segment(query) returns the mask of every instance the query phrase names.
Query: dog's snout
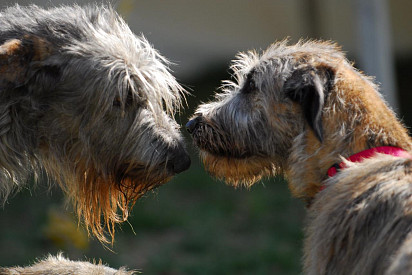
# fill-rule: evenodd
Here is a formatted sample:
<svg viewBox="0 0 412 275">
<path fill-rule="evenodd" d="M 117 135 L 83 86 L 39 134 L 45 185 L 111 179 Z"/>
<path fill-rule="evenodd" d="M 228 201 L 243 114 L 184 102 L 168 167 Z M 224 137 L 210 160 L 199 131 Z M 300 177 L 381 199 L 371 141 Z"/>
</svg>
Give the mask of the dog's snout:
<svg viewBox="0 0 412 275">
<path fill-rule="evenodd" d="M 172 157 L 168 160 L 167 165 L 169 170 L 172 171 L 177 174 L 182 172 L 186 170 L 190 167 L 191 163 L 191 161 L 190 157 L 187 152 L 184 148 L 176 148 L 172 154 Z"/>
<path fill-rule="evenodd" d="M 186 130 L 191 134 L 193 133 L 198 126 L 200 119 L 200 117 L 195 117 L 197 118 L 192 119 L 186 123 L 188 124 L 184 125 L 186 126 Z"/>
</svg>

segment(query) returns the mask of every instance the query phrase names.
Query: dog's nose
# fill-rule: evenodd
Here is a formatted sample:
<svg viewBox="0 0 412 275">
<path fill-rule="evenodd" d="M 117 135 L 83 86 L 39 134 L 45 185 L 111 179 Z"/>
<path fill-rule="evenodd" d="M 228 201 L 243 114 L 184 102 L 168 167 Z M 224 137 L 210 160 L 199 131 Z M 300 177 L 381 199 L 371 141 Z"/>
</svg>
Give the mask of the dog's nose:
<svg viewBox="0 0 412 275">
<path fill-rule="evenodd" d="M 200 119 L 200 117 L 197 117 L 187 122 L 187 124 L 185 126 L 187 131 L 191 134 L 193 133 L 197 126 Z"/>
<path fill-rule="evenodd" d="M 186 170 L 190 167 L 191 163 L 191 161 L 190 157 L 187 152 L 184 148 L 179 148 L 177 149 L 176 149 L 171 158 L 167 163 L 168 169 L 169 169 L 175 173 L 180 173 Z"/>
<path fill-rule="evenodd" d="M 191 160 L 188 154 L 186 153 L 183 155 L 178 159 L 177 158 L 173 167 L 173 171 L 176 173 L 180 173 L 186 170 L 190 167 L 191 163 Z"/>
</svg>

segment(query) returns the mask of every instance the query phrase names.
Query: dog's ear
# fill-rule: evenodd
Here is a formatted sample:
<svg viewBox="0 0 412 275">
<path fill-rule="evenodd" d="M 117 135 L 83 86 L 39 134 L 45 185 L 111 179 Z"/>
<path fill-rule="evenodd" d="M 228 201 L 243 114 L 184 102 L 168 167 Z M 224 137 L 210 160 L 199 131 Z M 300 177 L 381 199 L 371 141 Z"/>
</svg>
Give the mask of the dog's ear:
<svg viewBox="0 0 412 275">
<path fill-rule="evenodd" d="M 284 85 L 284 90 L 287 97 L 301 106 L 305 119 L 314 132 L 316 137 L 322 142 L 323 140 L 322 112 L 325 101 L 330 89 L 331 77 L 332 73 L 328 68 L 316 69 L 312 67 L 308 68 L 296 69 L 286 81 Z"/>
<path fill-rule="evenodd" d="M 52 48 L 51 43 L 39 37 L 32 35 L 26 35 L 20 39 L 11 39 L 6 41 L 0 45 L 0 90 L 8 89 L 22 86 L 28 79 L 29 71 L 33 65 L 46 59 L 52 52 Z"/>
</svg>

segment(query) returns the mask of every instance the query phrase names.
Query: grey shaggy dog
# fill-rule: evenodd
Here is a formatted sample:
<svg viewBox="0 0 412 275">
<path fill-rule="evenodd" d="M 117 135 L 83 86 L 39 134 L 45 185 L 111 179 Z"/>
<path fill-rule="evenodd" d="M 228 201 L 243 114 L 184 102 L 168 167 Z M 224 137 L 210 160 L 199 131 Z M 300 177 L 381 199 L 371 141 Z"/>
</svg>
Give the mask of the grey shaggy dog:
<svg viewBox="0 0 412 275">
<path fill-rule="evenodd" d="M 412 274 L 412 156 L 408 153 L 412 148 L 412 141 L 405 129 L 381 97 L 375 84 L 350 64 L 338 46 L 330 42 L 302 41 L 295 45 L 289 45 L 284 41 L 272 45 L 261 54 L 254 51 L 239 54 L 232 67 L 235 81 L 225 82 L 221 92 L 216 94 L 216 100 L 199 106 L 194 116 L 187 125 L 207 169 L 211 174 L 232 184 L 250 186 L 262 177 L 278 174 L 286 176 L 293 195 L 303 198 L 308 204 L 308 224 L 305 231 L 304 270 L 305 274 Z M 368 149 L 385 146 L 402 153 L 394 155 L 376 154 L 358 163 L 341 160 Z M 337 174 L 328 176 L 328 171 L 335 164 L 341 164 Z"/>
<path fill-rule="evenodd" d="M 88 229 L 101 241 L 107 241 L 106 228 L 114 241 L 114 224 L 126 220 L 135 201 L 146 192 L 166 182 L 175 174 L 186 170 L 190 164 L 190 159 L 184 147 L 178 124 L 174 121 L 174 114 L 179 110 L 184 91 L 169 71 L 169 62 L 154 49 L 145 38 L 136 36 L 112 8 L 103 6 L 73 7 L 64 6 L 45 10 L 36 6 L 23 7 L 16 5 L 0 12 L 0 189 L 5 197 L 28 182 L 34 174 L 35 181 L 45 173 L 51 181 L 57 182 L 72 201 Z"/>
</svg>

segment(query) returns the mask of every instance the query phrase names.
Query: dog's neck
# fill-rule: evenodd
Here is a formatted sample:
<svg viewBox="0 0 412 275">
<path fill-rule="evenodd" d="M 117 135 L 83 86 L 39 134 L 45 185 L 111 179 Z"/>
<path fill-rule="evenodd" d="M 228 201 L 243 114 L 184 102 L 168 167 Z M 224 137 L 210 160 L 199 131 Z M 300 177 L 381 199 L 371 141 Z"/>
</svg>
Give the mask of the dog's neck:
<svg viewBox="0 0 412 275">
<path fill-rule="evenodd" d="M 324 133 L 324 138 L 322 142 L 317 139 L 312 130 L 307 126 L 305 131 L 295 138 L 287 163 L 286 173 L 292 193 L 296 196 L 311 200 L 319 191 L 323 181 L 327 178 L 327 171 L 333 164 L 342 162 L 342 157 L 346 158 L 354 154 L 370 148 L 381 146 L 395 146 L 408 151 L 412 150 L 412 143 L 407 131 L 396 118 L 394 114 L 381 98 L 369 80 L 351 70 L 343 71 L 344 77 L 338 77 L 333 90 L 330 94 L 324 109 L 322 118 Z"/>
</svg>

